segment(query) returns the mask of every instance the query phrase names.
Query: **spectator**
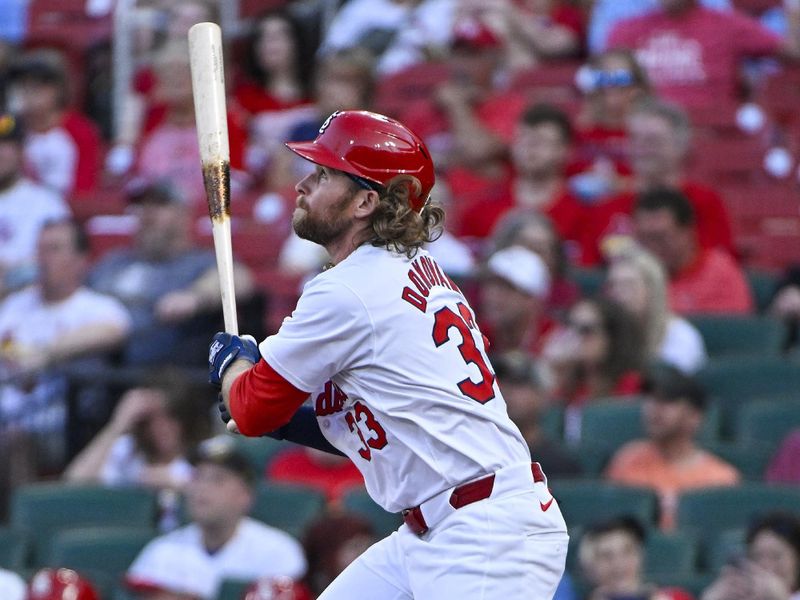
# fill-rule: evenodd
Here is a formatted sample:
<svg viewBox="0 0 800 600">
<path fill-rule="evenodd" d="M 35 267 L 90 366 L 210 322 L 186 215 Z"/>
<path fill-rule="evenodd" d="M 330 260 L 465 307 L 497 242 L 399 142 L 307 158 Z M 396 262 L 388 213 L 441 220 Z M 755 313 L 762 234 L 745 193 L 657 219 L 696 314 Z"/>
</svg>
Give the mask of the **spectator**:
<svg viewBox="0 0 800 600">
<path fill-rule="evenodd" d="M 646 582 L 643 571 L 644 547 L 646 532 L 644 528 L 635 518 L 623 516 L 592 525 L 583 533 L 578 550 L 580 567 L 589 588 L 586 600 L 671 600 L 692 600 L 692 596 L 682 589 L 676 588 L 658 588 L 652 584 Z"/>
<path fill-rule="evenodd" d="M 356 488 L 364 488 L 364 478 L 353 463 L 346 456 L 327 453 L 308 447 L 296 447 L 283 450 L 271 460 L 267 468 L 266 475 L 268 481 L 297 484 L 316 489 L 324 493 L 329 504 L 339 506 L 345 493 Z M 341 393 L 331 381 L 321 394 L 330 394 Z"/>
<path fill-rule="evenodd" d="M 796 484 L 800 483 L 800 463 L 797 459 L 800 454 L 800 428 L 796 428 L 789 432 L 781 442 L 777 451 L 771 460 L 766 470 L 765 478 L 768 483 L 775 483 Z"/>
<path fill-rule="evenodd" d="M 743 272 L 727 252 L 715 247 L 705 248 L 698 241 L 696 214 L 689 201 L 684 194 L 677 190 L 666 188 L 657 188 L 638 195 L 634 211 L 634 225 L 636 237 L 640 243 L 660 260 L 669 276 L 668 296 L 670 309 L 681 315 L 701 313 L 731 313 L 744 314 L 752 312 L 754 306 L 749 286 Z"/>
<path fill-rule="evenodd" d="M 33 575 L 28 589 L 27 600 L 100 600 L 100 596 L 90 580 L 70 569 L 62 568 L 55 569 L 46 568 L 40 570 Z"/>
<path fill-rule="evenodd" d="M 562 239 L 576 242 L 580 237 L 582 226 L 582 207 L 566 187 L 565 169 L 573 137 L 572 127 L 566 114 L 554 107 L 547 105 L 535 105 L 527 108 L 518 121 L 510 153 L 515 176 L 492 195 L 481 195 L 473 205 L 463 209 L 458 234 L 465 237 L 486 238 L 497 221 L 508 211 L 514 207 L 547 215 L 552 221 Z"/>
<path fill-rule="evenodd" d="M 450 43 L 455 9 L 458 3 L 454 0 L 350 0 L 340 10 L 331 23 L 327 31 L 320 50 L 321 55 L 356 46 L 365 48 L 374 54 L 377 60 L 377 73 L 384 76 L 395 73 L 442 53 Z"/>
<path fill-rule="evenodd" d="M 606 285 L 608 295 L 624 306 L 640 320 L 644 331 L 647 354 L 650 359 L 673 365 L 685 373 L 694 373 L 704 366 L 707 356 L 702 336 L 690 322 L 672 313 L 667 305 L 667 286 L 666 275 L 662 266 L 649 252 L 635 245 L 612 256 L 607 274 Z"/>
<path fill-rule="evenodd" d="M 138 220 L 138 228 L 132 248 L 111 252 L 96 265 L 90 276 L 90 284 L 95 289 L 120 299 L 130 310 L 133 318 L 133 329 L 122 360 L 128 365 L 183 364 L 198 364 L 205 359 L 202 347 L 195 341 L 214 329 L 221 304 L 214 253 L 193 247 L 191 236 L 192 212 L 188 210 L 185 197 L 167 180 L 152 182 L 136 182 L 127 190 L 128 200 Z M 249 273 L 243 266 L 235 265 L 236 300 L 243 301 L 252 296 L 253 286 Z"/>
<path fill-rule="evenodd" d="M 609 480 L 627 485 L 649 487 L 656 491 L 660 500 L 660 525 L 666 531 L 674 528 L 679 494 L 690 489 L 714 486 L 732 486 L 740 482 L 740 475 L 735 468 L 697 445 L 695 438 L 702 425 L 707 404 L 706 392 L 696 380 L 669 366 L 659 366 L 651 369 L 644 381 L 643 390 L 645 394 L 642 413 L 646 439 L 629 442 L 614 454 L 605 474 Z"/>
<path fill-rule="evenodd" d="M 796 514 L 772 512 L 759 517 L 749 528 L 746 537 L 747 552 L 745 557 L 734 558 L 728 566 L 724 567 L 719 577 L 702 595 L 702 600 L 734 600 L 745 597 L 749 600 L 797 600 L 800 596 L 800 521 Z"/>
<path fill-rule="evenodd" d="M 262 577 L 300 577 L 305 573 L 306 563 L 301 546 L 289 535 L 246 516 L 252 506 L 256 474 L 245 456 L 236 450 L 231 437 L 219 436 L 199 444 L 193 456 L 195 470 L 186 489 L 187 508 L 191 523 L 150 542 L 135 559 L 126 576 L 126 583 L 145 599 L 160 598 L 159 593 L 185 594 L 205 600 L 214 600 L 223 579 L 230 578 L 252 580 Z"/>
<path fill-rule="evenodd" d="M 57 193 L 34 183 L 22 174 L 24 136 L 21 124 L 13 115 L 3 113 L 0 117 L 0 295 L 32 282 L 35 277 L 36 245 L 42 225 L 47 221 L 67 217 L 69 210 Z"/>
<path fill-rule="evenodd" d="M 313 593 L 319 594 L 356 558 L 378 540 L 371 524 L 360 516 L 348 513 L 325 514 L 309 525 L 303 539 L 303 544 L 308 560 L 308 571 L 306 580 Z"/>
<path fill-rule="evenodd" d="M 233 91 L 234 100 L 247 116 L 250 137 L 245 163 L 249 172 L 258 173 L 268 167 L 290 132 L 297 124 L 315 116 L 309 85 L 312 64 L 310 56 L 305 53 L 308 43 L 304 38 L 300 25 L 286 10 L 268 11 L 258 18 L 248 43 L 248 77 L 237 83 Z"/>
<path fill-rule="evenodd" d="M 591 11 L 591 17 L 589 22 L 588 39 L 589 50 L 593 55 L 606 50 L 608 35 L 618 22 L 635 17 L 646 15 L 658 9 L 660 0 L 636 0 L 636 2 L 620 2 L 616 0 L 594 0 Z M 731 8 L 730 0 L 701 0 L 700 4 L 707 8 L 718 10 L 727 10 Z"/>
<path fill-rule="evenodd" d="M 16 445 L 14 457 L 28 462 L 29 470 L 58 470 L 62 467 L 65 453 L 67 378 L 56 369 L 79 359 L 87 361 L 101 361 L 100 357 L 119 347 L 130 330 L 131 320 L 125 308 L 113 298 L 90 290 L 82 285 L 88 265 L 88 241 L 81 227 L 72 220 L 47 222 L 42 228 L 37 245 L 38 280 L 35 285 L 10 295 L 0 305 L 0 361 L 6 381 L 0 388 L 0 421 L 7 432 L 15 431 L 15 435 L 3 441 Z M 31 455 L 26 454 L 22 439 L 34 437 Z"/>
<path fill-rule="evenodd" d="M 630 146 L 630 163 L 633 170 L 630 190 L 597 206 L 586 218 L 592 227 L 587 234 L 591 241 L 586 243 L 589 248 L 601 253 L 605 240 L 609 237 L 629 230 L 628 220 L 634 209 L 637 194 L 664 187 L 679 189 L 689 201 L 696 216 L 697 240 L 702 248 L 720 248 L 735 257 L 735 250 L 728 212 L 720 196 L 714 189 L 686 177 L 685 170 L 687 156 L 690 150 L 691 126 L 686 113 L 678 107 L 655 101 L 647 101 L 636 106 L 627 122 L 627 133 Z"/>
<path fill-rule="evenodd" d="M 543 334 L 552 326 L 544 314 L 544 303 L 549 294 L 549 275 L 543 260 L 535 253 L 520 246 L 514 246 L 497 251 L 488 260 L 480 284 L 478 318 L 483 332 L 490 342 L 491 353 L 502 353 L 514 350 L 535 353 L 541 343 Z"/>
<path fill-rule="evenodd" d="M 456 18 L 457 23 L 470 20 L 481 22 L 497 33 L 505 42 L 506 52 L 505 63 L 509 71 L 513 72 L 524 69 L 533 68 L 546 61 L 556 59 L 575 58 L 582 54 L 585 44 L 585 20 L 582 12 L 571 3 L 560 0 L 502 0 L 491 2 L 479 0 L 461 0 Z"/>
<path fill-rule="evenodd" d="M 162 517 L 162 529 L 168 529 L 173 525 L 176 515 L 176 496 L 190 479 L 191 469 L 187 456 L 190 449 L 211 433 L 208 411 L 199 410 L 198 390 L 191 387 L 181 371 L 166 369 L 149 377 L 146 384 L 129 390 L 122 396 L 109 422 L 68 466 L 63 476 L 69 482 L 98 482 L 112 486 L 146 486 L 158 490 Z"/>
<path fill-rule="evenodd" d="M 135 170 L 138 176 L 148 179 L 171 179 L 193 206 L 203 206 L 206 200 L 204 184 L 200 167 L 200 156 L 197 135 L 188 48 L 186 39 L 173 41 L 159 50 L 155 62 L 157 81 L 155 92 L 156 99 L 164 105 L 165 109 L 161 120 L 142 138 Z M 233 190 L 245 185 L 242 174 L 246 133 L 242 125 L 229 114 L 228 121 L 230 152 L 231 182 Z"/>
<path fill-rule="evenodd" d="M 0 568 L 0 596 L 6 600 L 25 600 L 26 594 L 26 586 L 24 580 L 18 575 L 12 571 Z"/>
<path fill-rule="evenodd" d="M 542 357 L 550 375 L 553 396 L 567 405 L 565 437 L 574 443 L 580 439 L 580 408 L 586 403 L 594 399 L 611 396 L 628 396 L 638 393 L 640 388 L 640 370 L 642 366 L 644 340 L 636 319 L 623 307 L 612 300 L 600 297 L 579 300 L 568 313 L 565 326 L 555 330 L 545 341 Z"/>
<path fill-rule="evenodd" d="M 39 50 L 24 55 L 12 65 L 9 71 L 9 106 L 22 117 L 26 128 L 24 151 L 26 164 L 34 180 L 48 187 L 67 198 L 89 194 L 96 186 L 100 163 L 99 150 L 101 146 L 97 127 L 83 115 L 70 107 L 68 87 L 68 76 L 60 56 Z"/>
<path fill-rule="evenodd" d="M 722 102 L 736 100 L 739 63 L 744 57 L 780 54 L 792 58 L 800 58 L 800 7 L 793 8 L 788 16 L 792 25 L 786 37 L 782 39 L 770 32 L 753 19 L 735 10 L 721 12 L 701 6 L 696 0 L 660 0 L 660 8 L 642 16 L 622 21 L 611 31 L 608 47 L 633 49 L 644 66 L 655 89 L 660 96 L 684 106 L 712 108 Z"/>
<path fill-rule="evenodd" d="M 649 82 L 644 71 L 630 50 L 616 49 L 594 56 L 577 73 L 576 82 L 585 96 L 581 111 L 577 118 L 575 150 L 570 170 L 570 189 L 585 203 L 592 204 L 621 191 L 629 183 L 630 171 L 628 163 L 628 135 L 626 129 L 627 120 L 636 105 L 651 95 Z"/>
<path fill-rule="evenodd" d="M 551 438 L 542 428 L 542 418 L 548 407 L 548 401 L 545 388 L 535 362 L 532 357 L 524 353 L 514 351 L 494 356 L 492 361 L 499 386 L 505 400 L 509 416 L 520 430 L 529 447 L 533 459 L 541 464 L 550 477 L 575 477 L 581 475 L 582 471 L 580 464 L 561 444 Z"/>
<path fill-rule="evenodd" d="M 510 212 L 498 222 L 492 235 L 491 246 L 494 251 L 517 245 L 522 246 L 538 254 L 547 267 L 550 278 L 550 291 L 546 305 L 548 313 L 552 316 L 560 317 L 579 297 L 580 291 L 577 285 L 568 276 L 568 257 L 571 253 L 569 246 L 564 244 L 550 219 L 538 213 L 520 210 Z"/>
</svg>

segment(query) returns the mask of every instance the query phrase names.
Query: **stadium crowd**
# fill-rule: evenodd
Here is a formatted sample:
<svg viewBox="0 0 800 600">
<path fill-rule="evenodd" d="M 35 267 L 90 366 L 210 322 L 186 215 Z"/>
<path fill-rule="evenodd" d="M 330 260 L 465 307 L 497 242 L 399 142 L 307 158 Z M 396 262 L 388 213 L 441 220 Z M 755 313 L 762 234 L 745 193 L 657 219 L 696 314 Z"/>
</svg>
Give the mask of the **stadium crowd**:
<svg viewBox="0 0 800 600">
<path fill-rule="evenodd" d="M 800 0 L 6 0 L 0 23 L 0 596 L 4 600 L 311 600 L 369 544 L 401 524 L 367 498 L 360 473 L 348 460 L 269 439 L 250 440 L 225 434 L 205 372 L 207 343 L 222 326 L 221 303 L 195 130 L 187 34 L 194 22 L 215 21 L 224 29 L 236 294 L 241 330 L 263 340 L 291 311 L 303 285 L 328 262 L 323 249 L 293 234 L 294 185 L 310 168 L 282 145 L 311 139 L 336 109 L 368 109 L 395 117 L 423 137 L 438 167 L 433 199 L 447 210 L 446 229 L 428 250 L 471 299 L 509 412 L 544 470 L 570 528 L 570 553 L 558 600 L 799 600 L 800 585 Z"/>
</svg>

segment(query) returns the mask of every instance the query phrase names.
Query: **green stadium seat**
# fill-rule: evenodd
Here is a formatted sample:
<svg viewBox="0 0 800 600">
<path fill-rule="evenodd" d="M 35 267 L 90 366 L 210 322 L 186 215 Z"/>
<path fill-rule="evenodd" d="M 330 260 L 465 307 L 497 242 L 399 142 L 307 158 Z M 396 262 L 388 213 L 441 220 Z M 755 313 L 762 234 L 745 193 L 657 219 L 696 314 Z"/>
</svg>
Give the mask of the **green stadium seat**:
<svg viewBox="0 0 800 600">
<path fill-rule="evenodd" d="M 589 297 L 596 295 L 601 288 L 605 280 L 605 274 L 604 270 L 595 268 L 583 268 L 577 267 L 570 270 L 569 274 L 569 278 L 573 280 L 579 287 L 582 296 Z"/>
<path fill-rule="evenodd" d="M 257 487 L 254 505 L 251 511 L 251 516 L 270 525 L 281 529 L 300 539 L 307 525 L 322 513 L 326 503 L 326 499 L 323 493 L 315 489 L 303 486 L 268 482 L 262 482 Z"/>
<path fill-rule="evenodd" d="M 155 527 L 157 515 L 156 497 L 153 491 L 142 488 L 113 488 L 97 485 L 67 485 L 59 483 L 30 484 L 19 488 L 11 497 L 10 528 L 28 533 L 33 543 L 34 563 L 38 564 L 45 555 L 52 539 L 59 531 L 90 526 L 120 526 L 146 529 Z"/>
<path fill-rule="evenodd" d="M 698 547 L 693 537 L 687 534 L 677 533 L 667 534 L 656 530 L 648 532 L 645 544 L 645 551 L 644 572 L 650 577 L 659 574 L 672 574 L 682 576 L 688 576 L 695 572 L 698 558 Z"/>
<path fill-rule="evenodd" d="M 25 564 L 29 549 L 29 541 L 27 535 L 23 532 L 10 529 L 3 526 L 0 530 L 0 568 L 11 570 L 17 570 L 23 568 Z"/>
<path fill-rule="evenodd" d="M 157 534 L 154 530 L 128 527 L 91 527 L 66 530 L 56 534 L 43 561 L 47 566 L 71 568 L 79 572 L 102 571 L 115 581 L 122 577 L 141 550 Z"/>
<path fill-rule="evenodd" d="M 744 403 L 761 398 L 776 396 L 790 396 L 800 389 L 800 365 L 791 361 L 777 357 L 737 357 L 711 361 L 697 376 L 721 410 L 722 434 L 732 437 L 735 422 L 739 409 Z"/>
<path fill-rule="evenodd" d="M 745 528 L 753 518 L 771 510 L 781 510 L 796 511 L 800 504 L 800 488 L 791 486 L 778 486 L 752 482 L 746 482 L 734 487 L 709 488 L 686 491 L 679 498 L 677 514 L 677 525 L 679 530 L 696 535 L 704 552 L 716 542 L 725 530 Z"/>
<path fill-rule="evenodd" d="M 690 321 L 695 325 L 703 337 L 709 357 L 716 358 L 731 356 L 777 356 L 780 352 L 785 334 L 784 324 L 776 319 L 767 316 L 753 315 L 742 316 L 738 315 L 716 316 L 704 315 L 690 317 Z"/>
<path fill-rule="evenodd" d="M 252 582 L 251 581 L 236 579 L 224 579 L 221 584 L 216 596 L 216 600 L 242 600 L 247 589 Z"/>
<path fill-rule="evenodd" d="M 635 517 L 645 526 L 654 525 L 656 516 L 657 502 L 655 493 L 649 489 L 617 485 L 597 480 L 581 479 L 551 482 L 551 489 L 558 502 L 568 526 L 584 526 L 614 517 L 627 515 Z"/>
<path fill-rule="evenodd" d="M 750 269 L 746 271 L 746 275 L 758 312 L 763 313 L 768 307 L 776 288 L 778 281 L 778 277 L 771 273 L 763 270 Z"/>
<path fill-rule="evenodd" d="M 718 536 L 716 541 L 707 548 L 703 555 L 702 566 L 707 572 L 713 573 L 717 573 L 731 558 L 743 555 L 746 551 L 745 534 L 745 529 L 732 529 L 724 531 Z"/>
<path fill-rule="evenodd" d="M 291 443 L 267 437 L 252 438 L 239 435 L 240 436 L 233 436 L 237 449 L 248 458 L 259 477 L 262 477 L 270 460 L 280 451 L 293 446 Z"/>
<path fill-rule="evenodd" d="M 741 407 L 738 413 L 735 426 L 736 439 L 743 442 L 759 442 L 769 445 L 772 449 L 776 449 L 787 434 L 793 429 L 800 427 L 800 395 L 795 395 L 785 399 L 757 400 L 746 404 Z"/>
<path fill-rule="evenodd" d="M 767 444 L 756 442 L 712 442 L 702 444 L 709 451 L 738 469 L 744 480 L 763 481 L 763 475 L 768 462 L 772 456 L 773 448 Z"/>
<path fill-rule="evenodd" d="M 563 429 L 564 411 L 563 407 L 555 406 L 547 409 L 542 415 L 540 419 L 540 425 L 545 434 L 552 440 L 561 440 L 563 437 Z"/>
<path fill-rule="evenodd" d="M 398 514 L 388 512 L 373 501 L 364 489 L 360 488 L 355 488 L 345 493 L 342 499 L 342 505 L 348 512 L 352 512 L 366 518 L 373 526 L 378 537 L 383 538 L 395 531 L 402 523 L 402 517 Z"/>
</svg>

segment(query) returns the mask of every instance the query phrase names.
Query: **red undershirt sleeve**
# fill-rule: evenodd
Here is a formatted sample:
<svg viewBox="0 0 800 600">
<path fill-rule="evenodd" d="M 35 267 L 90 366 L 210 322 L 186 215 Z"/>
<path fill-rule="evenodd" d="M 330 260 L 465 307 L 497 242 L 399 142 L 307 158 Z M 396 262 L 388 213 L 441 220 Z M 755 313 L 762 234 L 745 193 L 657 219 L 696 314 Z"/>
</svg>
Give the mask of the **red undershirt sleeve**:
<svg viewBox="0 0 800 600">
<path fill-rule="evenodd" d="M 231 387 L 229 401 L 231 415 L 243 435 L 254 437 L 271 432 L 288 423 L 292 416 L 311 394 L 296 388 L 262 359 L 250 369 L 237 377 Z"/>
</svg>

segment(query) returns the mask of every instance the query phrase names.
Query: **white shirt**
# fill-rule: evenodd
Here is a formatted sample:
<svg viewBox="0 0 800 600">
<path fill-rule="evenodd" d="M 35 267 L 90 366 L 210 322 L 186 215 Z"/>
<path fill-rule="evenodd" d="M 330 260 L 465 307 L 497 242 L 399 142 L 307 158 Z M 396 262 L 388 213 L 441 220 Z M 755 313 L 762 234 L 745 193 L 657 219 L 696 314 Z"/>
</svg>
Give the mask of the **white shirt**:
<svg viewBox="0 0 800 600">
<path fill-rule="evenodd" d="M 75 182 L 75 171 L 78 160 L 79 150 L 75 141 L 66 129 L 62 126 L 57 126 L 43 132 L 29 132 L 25 141 L 24 153 L 26 161 L 34 173 L 36 178 L 48 187 L 62 193 L 68 193 L 73 189 Z"/>
<path fill-rule="evenodd" d="M 222 580 L 228 579 L 254 580 L 263 577 L 275 577 L 282 576 L 298 579 L 306 572 L 306 562 L 301 545 L 288 534 L 250 518 L 243 518 L 234 535 L 224 546 L 213 554 L 209 554 L 203 545 L 201 532 L 197 524 L 191 524 L 154 540 L 146 546 L 132 564 L 126 576 L 127 582 L 133 586 L 147 586 L 178 593 L 196 594 L 205 600 L 214 600 Z"/>
<path fill-rule="evenodd" d="M 413 261 L 402 255 L 366 245 L 358 248 L 341 263 L 315 277 L 306 286 L 292 316 L 286 319 L 278 333 L 262 342 L 259 349 L 269 365 L 300 390 L 311 391 L 322 433 L 331 443 L 350 457 L 365 477 L 366 488 L 374 500 L 391 513 L 414 506 L 448 488 L 514 464 L 530 462 L 529 448 L 510 418 L 486 356 L 483 339 L 468 303 L 427 252 L 421 251 Z"/>
<path fill-rule="evenodd" d="M 0 569 L 0 597 L 4 600 L 25 600 L 27 593 L 26 585 L 23 579 L 14 572 Z"/>
<path fill-rule="evenodd" d="M 8 267 L 21 267 L 27 265 L 33 266 L 35 262 L 36 245 L 42 225 L 47 221 L 59 219 L 69 216 L 70 212 L 68 207 L 57 193 L 21 177 L 14 185 L 0 193 L 0 263 Z"/>
<path fill-rule="evenodd" d="M 702 336 L 696 328 L 688 321 L 680 317 L 672 317 L 667 324 L 666 332 L 659 351 L 659 357 L 665 362 L 674 366 L 685 373 L 690 374 L 697 372 L 704 366 L 708 358 Z"/>
<path fill-rule="evenodd" d="M 101 482 L 107 485 L 114 486 L 133 485 L 141 483 L 142 471 L 147 464 L 142 454 L 138 452 L 132 435 L 123 435 L 114 442 L 99 475 Z M 172 460 L 167 466 L 170 476 L 177 482 L 188 482 L 193 470 L 191 464 L 183 457 L 179 457 Z"/>
</svg>

